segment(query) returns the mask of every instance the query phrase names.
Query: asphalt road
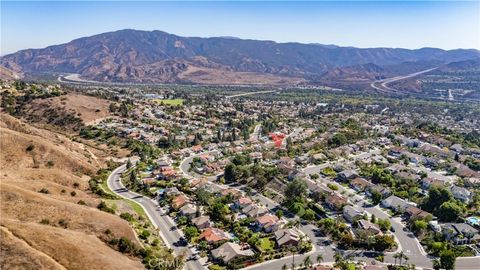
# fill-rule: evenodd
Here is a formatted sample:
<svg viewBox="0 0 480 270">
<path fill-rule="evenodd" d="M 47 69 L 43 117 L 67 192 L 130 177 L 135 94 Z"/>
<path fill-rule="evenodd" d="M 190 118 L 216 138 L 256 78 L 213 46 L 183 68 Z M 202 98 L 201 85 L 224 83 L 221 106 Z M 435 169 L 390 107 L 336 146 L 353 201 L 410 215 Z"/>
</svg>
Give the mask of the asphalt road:
<svg viewBox="0 0 480 270">
<path fill-rule="evenodd" d="M 429 72 L 438 68 L 439 67 L 434 67 L 436 68 L 433 68 L 421 71 L 406 75 L 402 76 L 398 76 L 381 80 L 375 81 L 370 84 L 371 87 L 381 92 L 386 93 L 393 92 L 397 92 L 399 91 L 388 86 L 388 84 L 398 81 L 410 78 Z"/>
<path fill-rule="evenodd" d="M 224 97 L 227 99 L 237 97 L 253 95 L 258 94 L 266 93 L 270 93 L 277 92 L 277 90 L 270 90 L 266 91 L 263 91 L 251 92 L 239 94 L 237 94 Z"/>
<path fill-rule="evenodd" d="M 181 231 L 176 229 L 171 231 L 171 228 L 177 224 L 159 207 L 157 202 L 140 194 L 130 191 L 126 188 L 125 188 L 120 179 L 121 174 L 126 170 L 126 166 L 122 165 L 114 170 L 109 176 L 107 184 L 110 189 L 119 196 L 136 202 L 142 206 L 153 224 L 160 232 L 160 234 L 167 247 L 174 249 L 174 254 L 178 255 L 182 252 L 185 252 L 187 260 L 193 253 L 189 248 L 174 245 L 184 236 Z M 204 267 L 199 261 L 193 260 L 186 261 L 185 269 L 193 270 L 200 269 L 204 269 Z"/>
<path fill-rule="evenodd" d="M 201 175 L 191 170 L 190 171 L 191 163 L 192 163 L 194 158 L 206 154 L 217 152 L 218 151 L 214 150 L 212 151 L 204 152 L 193 155 L 190 156 L 184 159 L 180 164 L 179 168 L 185 177 L 190 178 L 205 178 L 209 181 L 212 182 L 217 180 L 218 175 L 208 176 Z"/>
</svg>

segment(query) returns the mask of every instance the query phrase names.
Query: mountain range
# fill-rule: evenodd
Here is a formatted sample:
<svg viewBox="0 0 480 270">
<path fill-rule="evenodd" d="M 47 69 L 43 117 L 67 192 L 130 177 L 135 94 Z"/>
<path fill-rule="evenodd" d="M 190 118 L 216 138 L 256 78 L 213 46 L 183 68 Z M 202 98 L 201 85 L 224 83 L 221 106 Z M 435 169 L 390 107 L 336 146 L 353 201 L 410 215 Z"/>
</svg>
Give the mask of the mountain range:
<svg viewBox="0 0 480 270">
<path fill-rule="evenodd" d="M 85 79 L 107 82 L 163 83 L 247 84 L 302 84 L 341 81 L 368 81 L 450 63 L 479 58 L 480 51 L 471 49 L 444 50 L 435 48 L 425 48 L 413 50 L 396 48 L 359 48 L 317 44 L 279 43 L 271 41 L 249 40 L 227 37 L 200 38 L 196 37 L 183 37 L 160 31 L 144 31 L 127 29 L 76 39 L 64 44 L 51 46 L 41 49 L 26 49 L 0 58 L 0 65 L 14 73 L 26 75 L 74 73 Z"/>
</svg>

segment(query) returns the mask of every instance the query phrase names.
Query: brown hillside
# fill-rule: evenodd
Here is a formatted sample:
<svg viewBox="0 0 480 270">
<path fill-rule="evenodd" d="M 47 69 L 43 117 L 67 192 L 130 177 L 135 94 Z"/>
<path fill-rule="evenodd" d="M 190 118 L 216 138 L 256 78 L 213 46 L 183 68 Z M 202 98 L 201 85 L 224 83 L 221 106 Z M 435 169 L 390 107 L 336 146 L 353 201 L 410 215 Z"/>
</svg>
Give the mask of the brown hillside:
<svg viewBox="0 0 480 270">
<path fill-rule="evenodd" d="M 11 247 L 8 252 L 15 251 L 23 251 L 23 255 L 29 255 L 33 256 L 31 261 L 35 262 L 43 260 L 44 265 L 40 268 L 21 268 L 26 269 L 122 269 L 143 269 L 140 262 L 133 261 L 108 247 L 101 241 L 93 235 L 89 235 L 79 232 L 66 230 L 45 225 L 33 223 L 24 223 L 7 219 L 1 221 L 2 231 L 8 230 L 11 234 L 10 238 L 15 246 Z M 18 263 L 22 263 L 23 257 L 18 260 L 9 260 L 10 255 L 16 256 L 16 253 L 10 254 L 6 252 L 5 261 L 10 263 L 1 266 L 4 269 L 11 268 L 16 268 Z M 23 261 L 24 265 L 30 263 L 30 261 Z M 19 242 L 24 242 L 21 246 Z"/>
<path fill-rule="evenodd" d="M 69 269 L 128 269 L 142 268 L 141 263 L 115 251 L 100 239 L 107 240 L 124 236 L 136 243 L 136 239 L 133 231 L 127 222 L 117 216 L 96 209 L 100 199 L 88 190 L 89 175 L 93 175 L 103 165 L 102 152 L 72 141 L 60 134 L 36 128 L 5 114 L 0 114 L 0 209 L 2 220 L 2 249 L 1 269 L 59 269 L 63 267 Z M 49 225 L 38 224 L 42 220 L 49 220 Z M 87 205 L 78 205 L 80 199 Z M 106 234 L 107 228 L 112 234 Z"/>
<path fill-rule="evenodd" d="M 62 123 L 60 118 L 75 117 L 80 119 L 85 124 L 89 124 L 97 120 L 102 119 L 110 115 L 109 109 L 110 101 L 96 97 L 83 95 L 75 93 L 69 93 L 69 94 L 56 97 L 52 97 L 43 99 L 35 99 L 29 104 L 25 106 L 25 116 L 30 120 L 37 123 L 52 123 L 71 128 L 77 127 L 78 123 L 71 121 L 63 121 Z"/>
</svg>

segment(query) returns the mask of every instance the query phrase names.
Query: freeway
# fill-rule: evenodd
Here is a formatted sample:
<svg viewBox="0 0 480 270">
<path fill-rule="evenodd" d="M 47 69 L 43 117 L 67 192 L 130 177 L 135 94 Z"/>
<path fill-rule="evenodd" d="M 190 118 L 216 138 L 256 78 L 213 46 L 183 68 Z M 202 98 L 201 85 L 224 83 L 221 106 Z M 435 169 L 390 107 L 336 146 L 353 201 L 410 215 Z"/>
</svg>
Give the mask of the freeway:
<svg viewBox="0 0 480 270">
<path fill-rule="evenodd" d="M 148 217 L 153 224 L 159 231 L 161 236 L 167 247 L 172 248 L 175 254 L 178 255 L 185 251 L 186 258 L 189 258 L 193 253 L 191 249 L 178 246 L 174 243 L 178 243 L 183 235 L 181 231 L 176 229 L 171 231 L 171 227 L 175 226 L 175 222 L 161 209 L 156 201 L 137 193 L 130 191 L 122 184 L 120 175 L 126 170 L 126 165 L 122 165 L 115 169 L 109 176 L 107 182 L 108 187 L 116 194 L 121 197 L 138 203 L 145 211 Z M 204 266 L 197 260 L 188 260 L 186 263 L 185 269 L 191 270 L 204 269 Z"/>
<path fill-rule="evenodd" d="M 432 68 L 425 70 L 424 70 L 410 74 L 401 76 L 397 76 L 381 80 L 377 80 L 371 83 L 370 86 L 375 89 L 383 93 L 391 93 L 398 92 L 398 90 L 392 88 L 387 85 L 397 81 L 398 81 L 410 78 L 429 72 L 438 68 L 439 67 L 434 67 L 436 68 Z"/>
<path fill-rule="evenodd" d="M 278 91 L 276 90 L 267 90 L 269 91 L 264 91 L 250 92 L 246 93 L 238 94 L 227 96 L 224 98 L 228 99 L 236 97 L 246 96 L 251 95 L 267 93 L 273 93 Z"/>
</svg>

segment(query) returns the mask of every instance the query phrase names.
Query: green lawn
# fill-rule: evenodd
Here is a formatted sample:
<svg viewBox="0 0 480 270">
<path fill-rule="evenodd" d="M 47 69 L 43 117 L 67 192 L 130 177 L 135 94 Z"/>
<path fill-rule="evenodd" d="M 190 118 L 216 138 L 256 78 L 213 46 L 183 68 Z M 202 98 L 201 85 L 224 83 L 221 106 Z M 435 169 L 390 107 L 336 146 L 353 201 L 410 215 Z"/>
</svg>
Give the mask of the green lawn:
<svg viewBox="0 0 480 270">
<path fill-rule="evenodd" d="M 145 212 L 141 206 L 135 202 L 127 199 L 122 198 L 116 195 L 113 191 L 109 189 L 106 181 L 105 181 L 101 183 L 102 190 L 103 188 L 105 192 L 106 192 L 113 195 L 120 200 L 122 200 L 126 202 L 138 215 L 143 216 L 148 219 L 148 218 Z M 110 202 L 114 202 L 116 200 L 106 200 Z"/>
<path fill-rule="evenodd" d="M 184 101 L 184 99 L 151 99 L 155 102 L 159 104 L 170 105 L 175 106 L 179 105 L 183 105 Z"/>
<path fill-rule="evenodd" d="M 267 237 L 263 238 L 262 237 L 259 241 L 259 247 L 264 251 L 268 251 L 273 250 L 273 244 L 271 240 Z"/>
<path fill-rule="evenodd" d="M 125 199 L 123 200 L 128 203 L 137 214 L 144 217 L 148 219 L 148 217 L 145 212 L 143 208 L 137 203 L 133 201 Z"/>
</svg>

